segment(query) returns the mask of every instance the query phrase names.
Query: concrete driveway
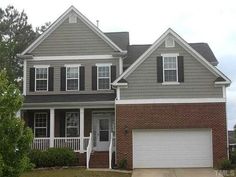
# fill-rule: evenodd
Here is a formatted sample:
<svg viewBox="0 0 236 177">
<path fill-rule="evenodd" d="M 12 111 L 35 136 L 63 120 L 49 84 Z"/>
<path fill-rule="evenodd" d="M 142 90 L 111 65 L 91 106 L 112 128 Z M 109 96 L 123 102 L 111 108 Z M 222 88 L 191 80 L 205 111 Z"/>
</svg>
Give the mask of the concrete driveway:
<svg viewBox="0 0 236 177">
<path fill-rule="evenodd" d="M 223 177 L 223 176 L 217 173 L 214 169 L 210 168 L 187 168 L 185 169 L 134 169 L 133 172 L 132 177 Z"/>
</svg>

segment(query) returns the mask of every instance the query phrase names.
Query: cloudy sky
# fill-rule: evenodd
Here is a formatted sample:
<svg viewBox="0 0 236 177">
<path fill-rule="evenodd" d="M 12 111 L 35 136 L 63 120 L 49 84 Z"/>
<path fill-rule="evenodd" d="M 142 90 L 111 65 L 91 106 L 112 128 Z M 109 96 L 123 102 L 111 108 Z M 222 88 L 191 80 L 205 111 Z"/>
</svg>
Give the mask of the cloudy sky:
<svg viewBox="0 0 236 177">
<path fill-rule="evenodd" d="M 100 22 L 100 29 L 105 32 L 114 31 L 130 31 L 130 39 L 132 44 L 146 44 L 153 43 L 169 26 L 173 29 L 188 42 L 208 42 L 220 63 L 218 66 L 233 82 L 227 90 L 227 104 L 228 126 L 231 130 L 236 122 L 236 35 L 236 4 L 235 0 L 200 0 L 196 1 L 182 0 L 169 0 L 164 1 L 152 0 L 42 0 L 38 1 L 30 0 L 1 0 L 0 8 L 4 8 L 9 4 L 13 5 L 19 10 L 25 10 L 29 18 L 29 22 L 35 27 L 42 25 L 46 22 L 52 22 L 62 14 L 69 6 L 73 5 L 95 24 L 98 19 Z"/>
</svg>

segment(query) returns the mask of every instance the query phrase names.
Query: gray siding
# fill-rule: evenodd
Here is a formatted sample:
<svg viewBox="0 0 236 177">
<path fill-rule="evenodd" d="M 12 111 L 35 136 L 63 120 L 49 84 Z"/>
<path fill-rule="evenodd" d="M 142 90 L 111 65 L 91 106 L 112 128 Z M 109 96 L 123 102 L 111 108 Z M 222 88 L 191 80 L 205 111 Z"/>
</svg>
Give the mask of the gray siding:
<svg viewBox="0 0 236 177">
<path fill-rule="evenodd" d="M 214 87 L 214 81 L 217 77 L 215 76 L 191 55 L 178 44 L 176 43 L 175 48 L 165 48 L 164 43 L 154 52 L 132 73 L 125 79 L 128 81 L 128 88 L 121 89 L 121 99 L 142 99 L 175 98 L 217 98 L 222 97 L 222 87 Z M 184 76 L 185 82 L 178 85 L 162 85 L 161 83 L 157 83 L 157 76 L 156 57 L 164 53 L 179 53 L 180 56 L 184 56 Z"/>
<path fill-rule="evenodd" d="M 114 50 L 102 39 L 98 36 L 78 18 L 77 23 L 69 23 L 69 18 L 66 18 L 62 24 L 43 41 L 37 48 L 32 51 L 32 54 L 36 56 L 49 56 L 72 55 L 94 55 L 111 54 Z"/>
<path fill-rule="evenodd" d="M 118 77 L 119 67 L 119 60 L 117 59 L 112 59 L 96 60 L 93 59 L 89 60 L 67 60 L 47 61 L 27 61 L 27 67 L 26 90 L 26 94 L 29 95 L 38 95 L 57 94 L 78 94 L 76 93 L 82 94 L 101 93 L 113 93 L 114 91 L 115 90 L 105 91 L 92 91 L 92 66 L 93 66 L 97 63 L 112 63 L 112 65 L 116 65 L 116 74 Z M 60 91 L 60 71 L 61 67 L 64 67 L 65 64 L 80 64 L 85 67 L 85 90 L 83 91 Z M 50 67 L 54 67 L 54 91 L 46 92 L 29 92 L 30 68 L 34 67 L 34 65 L 41 65 L 50 65 Z"/>
</svg>

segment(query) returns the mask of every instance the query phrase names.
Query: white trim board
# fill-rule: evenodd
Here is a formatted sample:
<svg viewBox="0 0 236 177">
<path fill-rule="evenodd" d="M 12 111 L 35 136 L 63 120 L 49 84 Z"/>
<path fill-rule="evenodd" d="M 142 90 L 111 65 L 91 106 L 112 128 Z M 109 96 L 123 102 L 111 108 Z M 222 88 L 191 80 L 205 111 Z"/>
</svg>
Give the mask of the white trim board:
<svg viewBox="0 0 236 177">
<path fill-rule="evenodd" d="M 29 53 L 30 53 L 43 41 L 58 27 L 60 26 L 65 19 L 69 17 L 71 12 L 74 12 L 80 20 L 84 23 L 96 34 L 107 43 L 110 47 L 116 51 L 123 52 L 125 52 L 121 49 L 113 42 L 98 28 L 81 13 L 73 6 L 70 6 L 53 24 L 41 35 L 27 48 L 20 54 L 23 55 Z"/>
<path fill-rule="evenodd" d="M 38 56 L 38 57 L 36 56 L 31 59 L 27 59 L 30 60 L 37 61 L 58 60 L 88 60 L 105 59 L 112 59 L 117 58 L 117 59 L 120 57 L 114 57 L 111 55 L 75 55 L 73 56 Z"/>
<path fill-rule="evenodd" d="M 203 57 L 196 51 L 183 39 L 175 32 L 171 29 L 169 28 L 166 32 L 161 35 L 152 45 L 152 46 L 147 49 L 131 66 L 112 83 L 112 85 L 117 85 L 118 81 L 123 78 L 125 79 L 144 61 L 158 48 L 169 34 L 171 34 L 179 44 L 193 56 L 210 71 L 216 76 L 218 77 L 220 76 L 226 80 L 224 83 L 225 84 L 230 84 L 231 82 L 229 78 L 227 77 L 220 71 L 215 67 L 212 65 Z"/>
<path fill-rule="evenodd" d="M 115 104 L 160 104 L 177 103 L 219 103 L 223 102 L 222 103 L 226 102 L 226 99 L 224 98 L 182 98 L 178 99 L 140 99 L 122 100 L 117 100 L 116 99 Z"/>
</svg>

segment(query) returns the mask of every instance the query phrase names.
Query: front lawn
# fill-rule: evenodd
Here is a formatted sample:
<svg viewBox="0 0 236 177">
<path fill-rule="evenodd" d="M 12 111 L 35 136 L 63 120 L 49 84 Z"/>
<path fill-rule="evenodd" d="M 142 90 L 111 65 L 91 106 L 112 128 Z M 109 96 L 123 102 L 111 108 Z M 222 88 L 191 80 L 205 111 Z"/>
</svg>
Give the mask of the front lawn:
<svg viewBox="0 0 236 177">
<path fill-rule="evenodd" d="M 59 169 L 41 170 L 34 170 L 23 174 L 21 177 L 131 177 L 131 173 L 125 173 L 100 171 L 90 171 L 83 168 L 76 168 L 72 169 Z"/>
</svg>

